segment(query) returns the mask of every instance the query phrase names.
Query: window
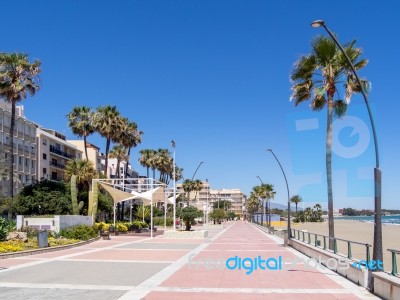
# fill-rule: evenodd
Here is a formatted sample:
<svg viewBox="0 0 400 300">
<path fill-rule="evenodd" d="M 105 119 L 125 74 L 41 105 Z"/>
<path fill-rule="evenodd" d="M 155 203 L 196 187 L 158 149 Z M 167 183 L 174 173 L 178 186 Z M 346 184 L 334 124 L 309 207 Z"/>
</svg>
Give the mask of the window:
<svg viewBox="0 0 400 300">
<path fill-rule="evenodd" d="M 43 153 L 43 159 L 46 160 L 47 160 L 47 154 L 45 153 Z"/>
<path fill-rule="evenodd" d="M 28 167 L 29 160 L 27 157 L 25 160 L 25 167 Z"/>
<path fill-rule="evenodd" d="M 45 168 L 43 168 L 43 173 L 42 171 L 43 175 L 47 174 L 47 169 Z"/>
<path fill-rule="evenodd" d="M 31 163 L 31 167 L 33 170 L 34 166 L 34 160 L 32 160 Z"/>
<path fill-rule="evenodd" d="M 47 145 L 47 140 L 45 139 L 43 139 L 42 143 L 43 145 Z"/>
</svg>

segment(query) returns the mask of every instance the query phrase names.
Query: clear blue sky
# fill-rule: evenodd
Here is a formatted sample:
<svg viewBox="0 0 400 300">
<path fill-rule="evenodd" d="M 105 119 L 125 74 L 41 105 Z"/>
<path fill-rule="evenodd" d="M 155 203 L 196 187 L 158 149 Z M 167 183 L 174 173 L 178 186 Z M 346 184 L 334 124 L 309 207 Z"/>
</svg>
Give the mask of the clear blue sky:
<svg viewBox="0 0 400 300">
<path fill-rule="evenodd" d="M 27 117 L 45 127 L 64 132 L 68 138 L 74 138 L 67 126 L 66 114 L 75 106 L 85 105 L 95 108 L 101 105 L 116 105 L 122 114 L 138 124 L 144 132 L 143 143 L 132 152 L 131 163 L 143 175 L 146 171 L 137 164 L 139 150 L 145 148 L 170 148 L 172 138 L 176 141 L 177 164 L 185 169 L 185 177 L 191 177 L 200 161 L 204 161 L 196 177 L 203 180 L 208 179 L 213 188 L 239 188 L 248 195 L 253 186 L 259 184 L 257 174 L 266 182 L 273 184 L 277 193 L 275 201 L 282 204 L 286 202 L 286 187 L 278 165 L 266 148 L 272 148 L 286 171 L 292 195 L 300 194 L 306 202 L 326 204 L 325 163 L 325 112 L 311 113 L 307 103 L 296 108 L 289 100 L 291 94 L 289 76 L 293 65 L 300 55 L 310 52 L 310 42 L 315 35 L 326 33 L 321 29 L 312 29 L 309 24 L 315 19 L 324 19 L 332 31 L 336 32 L 342 44 L 356 38 L 370 64 L 360 73 L 372 82 L 372 90 L 369 95 L 377 127 L 383 177 L 383 208 L 399 208 L 400 148 L 398 116 L 400 109 L 397 90 L 400 68 L 398 23 L 400 8 L 396 1 L 375 2 L 365 1 L 214 1 L 210 0 L 152 1 L 50 1 L 7 1 L 2 4 L 2 29 L 0 50 L 8 52 L 21 51 L 42 61 L 42 89 L 33 97 L 23 102 Z M 334 207 L 373 208 L 373 169 L 375 161 L 369 122 L 362 96 L 354 96 L 348 119 L 339 120 L 336 126 L 333 163 Z M 104 149 L 105 141 L 96 135 L 88 139 Z M 356 127 L 356 134 L 352 135 L 352 127 Z"/>
</svg>

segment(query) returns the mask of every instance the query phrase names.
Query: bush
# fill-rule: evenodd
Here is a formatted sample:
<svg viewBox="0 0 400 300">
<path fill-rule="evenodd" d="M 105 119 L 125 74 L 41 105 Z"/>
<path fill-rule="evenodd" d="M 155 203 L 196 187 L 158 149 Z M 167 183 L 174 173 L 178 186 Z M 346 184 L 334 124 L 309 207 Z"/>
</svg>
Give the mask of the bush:
<svg viewBox="0 0 400 300">
<path fill-rule="evenodd" d="M 94 227 L 85 225 L 79 225 L 77 226 L 65 229 L 60 231 L 60 235 L 64 237 L 69 239 L 82 240 L 88 240 L 94 238 L 98 236 L 98 232 L 96 231 Z"/>
<path fill-rule="evenodd" d="M 0 243 L 0 253 L 4 253 L 21 251 L 24 249 L 22 241 L 17 243 L 13 241 L 8 241 L 10 242 L 4 242 Z"/>
<path fill-rule="evenodd" d="M 154 217 L 153 220 L 153 225 L 156 226 L 164 226 L 164 217 Z M 166 225 L 168 226 L 172 226 L 173 224 L 173 219 L 171 218 L 166 218 Z"/>
<path fill-rule="evenodd" d="M 101 222 L 99 223 L 95 223 L 94 227 L 96 231 L 97 230 L 98 231 L 99 230 L 103 232 L 106 231 L 108 231 L 110 227 L 110 224 L 104 223 L 105 222 Z"/>
<path fill-rule="evenodd" d="M 116 223 L 116 225 L 117 231 L 122 232 L 126 232 L 128 231 L 128 227 L 122 223 Z"/>
</svg>

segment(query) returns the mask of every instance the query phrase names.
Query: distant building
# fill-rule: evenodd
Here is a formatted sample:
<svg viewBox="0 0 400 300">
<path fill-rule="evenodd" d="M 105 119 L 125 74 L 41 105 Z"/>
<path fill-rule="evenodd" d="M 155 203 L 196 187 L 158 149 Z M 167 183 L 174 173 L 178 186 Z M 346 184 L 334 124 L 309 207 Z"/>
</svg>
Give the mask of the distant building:
<svg viewBox="0 0 400 300">
<path fill-rule="evenodd" d="M 16 112 L 14 138 L 14 180 L 17 182 L 14 185 L 14 195 L 20 191 L 24 185 L 30 184 L 37 180 L 36 153 L 36 124 L 25 118 L 23 106 L 16 106 Z M 8 162 L 10 158 L 10 140 L 9 133 L 11 121 L 11 104 L 3 100 L 0 100 L 0 153 L 1 167 L 5 172 L 8 168 Z M 0 179 L 0 192 L 4 195 L 10 195 L 8 187 L 9 179 L 2 178 L 4 179 Z"/>
<path fill-rule="evenodd" d="M 38 179 L 46 179 L 60 181 L 64 179 L 64 170 L 66 165 L 70 160 L 82 158 L 82 151 L 80 150 L 74 145 L 66 141 L 66 139 L 64 135 L 56 131 L 51 129 L 37 128 L 36 137 L 37 135 L 37 145 Z"/>
<path fill-rule="evenodd" d="M 219 189 L 221 190 L 210 189 L 210 186 L 208 182 L 202 182 L 203 186 L 202 190 L 198 192 L 191 192 L 190 197 L 190 205 L 196 206 L 200 210 L 206 211 L 207 203 L 210 208 L 211 212 L 214 205 L 214 203 L 218 203 L 218 201 L 221 201 L 221 209 L 224 209 L 222 200 L 229 201 L 231 205 L 228 211 L 232 211 L 236 213 L 240 218 L 242 217 L 245 209 L 245 202 L 246 198 L 244 194 L 238 189 Z M 182 184 L 177 184 L 177 193 L 180 193 L 184 194 Z"/>
<path fill-rule="evenodd" d="M 126 161 L 120 161 L 120 165 L 119 166 L 120 170 L 118 174 L 117 169 L 117 159 L 115 158 L 109 158 L 108 161 L 108 169 L 109 169 L 107 173 L 109 178 L 116 178 L 119 173 L 119 178 L 139 178 L 139 176 L 137 172 L 133 170 L 131 164 Z M 126 172 L 126 167 L 127 163 L 128 165 L 127 171 Z M 103 158 L 103 165 L 105 161 Z"/>
</svg>

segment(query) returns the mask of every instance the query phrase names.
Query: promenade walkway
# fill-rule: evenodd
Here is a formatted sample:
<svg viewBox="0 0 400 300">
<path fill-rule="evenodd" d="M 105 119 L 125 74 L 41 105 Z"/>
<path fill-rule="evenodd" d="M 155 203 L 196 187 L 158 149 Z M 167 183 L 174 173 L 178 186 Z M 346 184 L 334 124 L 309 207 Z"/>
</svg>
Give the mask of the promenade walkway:
<svg viewBox="0 0 400 300">
<path fill-rule="evenodd" d="M 190 240 L 164 239 L 161 235 L 154 238 L 131 236 L 113 236 L 111 240 L 101 240 L 76 248 L 54 252 L 0 260 L 0 294 L 2 299 L 82 299 L 86 300 L 127 299 L 230 299 L 280 299 L 378 299 L 366 291 L 327 269 L 308 265 L 306 257 L 283 245 L 280 239 L 265 234 L 250 224 L 243 222 L 228 223 L 225 229 L 210 230 L 209 238 L 205 240 Z M 259 258 L 263 259 L 274 258 L 267 263 L 270 268 L 278 267 L 278 270 L 254 268 L 250 275 L 250 262 L 243 263 L 241 269 L 231 270 L 225 267 L 225 261 L 230 258 L 229 265 L 233 268 L 236 260 L 247 258 Z"/>
</svg>

